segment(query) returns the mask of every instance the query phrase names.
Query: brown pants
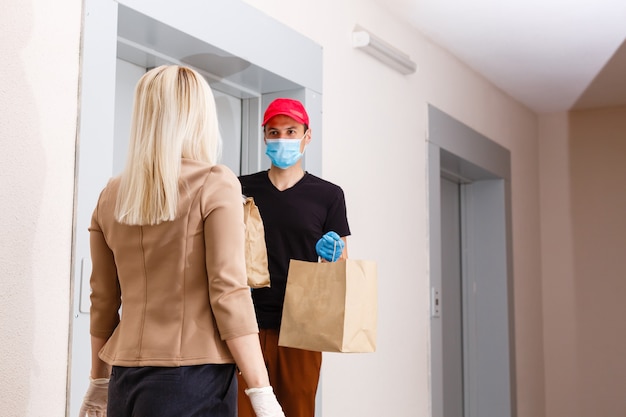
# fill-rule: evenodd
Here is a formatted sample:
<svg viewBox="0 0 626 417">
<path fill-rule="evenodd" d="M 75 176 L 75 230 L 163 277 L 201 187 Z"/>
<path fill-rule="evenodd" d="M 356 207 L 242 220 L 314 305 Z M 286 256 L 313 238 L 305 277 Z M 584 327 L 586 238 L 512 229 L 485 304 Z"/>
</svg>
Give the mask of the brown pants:
<svg viewBox="0 0 626 417">
<path fill-rule="evenodd" d="M 262 349 L 269 376 L 270 381 L 278 400 L 282 407 L 286 417 L 315 417 L 315 400 L 322 360 L 322 353 L 278 346 L 278 329 L 261 329 L 259 335 Z M 244 391 L 247 387 L 242 377 L 239 374 L 238 409 L 238 417 L 255 417 L 250 401 Z"/>
</svg>

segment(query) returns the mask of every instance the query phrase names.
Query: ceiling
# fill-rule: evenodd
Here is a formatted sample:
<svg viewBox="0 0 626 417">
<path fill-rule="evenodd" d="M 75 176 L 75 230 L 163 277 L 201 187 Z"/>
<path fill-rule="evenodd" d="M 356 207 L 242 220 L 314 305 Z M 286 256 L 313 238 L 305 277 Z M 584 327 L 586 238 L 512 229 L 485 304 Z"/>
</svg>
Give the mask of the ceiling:
<svg viewBox="0 0 626 417">
<path fill-rule="evenodd" d="M 611 106 L 626 105 L 626 0 L 398 0 L 380 0 L 381 4 L 399 18 L 407 21 L 435 43 L 446 49 L 505 92 L 537 113 L 545 113 Z"/>
</svg>

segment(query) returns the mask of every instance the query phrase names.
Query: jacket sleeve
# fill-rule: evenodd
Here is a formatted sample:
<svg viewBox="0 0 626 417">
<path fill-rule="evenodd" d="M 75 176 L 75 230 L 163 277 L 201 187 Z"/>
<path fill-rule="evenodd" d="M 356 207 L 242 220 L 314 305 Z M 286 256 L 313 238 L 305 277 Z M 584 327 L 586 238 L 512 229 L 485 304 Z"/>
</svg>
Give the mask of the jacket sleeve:
<svg viewBox="0 0 626 417">
<path fill-rule="evenodd" d="M 228 340 L 232 338 L 258 332 L 258 328 L 246 275 L 244 242 L 245 236 L 241 185 L 232 171 L 224 166 L 219 165 L 212 168 L 203 188 L 203 199 L 204 233 L 206 256 L 206 265 L 211 306 L 222 340 Z"/>
<path fill-rule="evenodd" d="M 90 235 L 90 248 L 92 264 L 92 272 L 90 280 L 91 289 L 90 326 L 90 334 L 97 337 L 109 338 L 119 323 L 119 310 L 121 303 L 121 295 L 116 266 L 113 253 L 107 244 L 98 220 L 98 211 L 100 207 L 101 198 L 93 213 L 89 229 Z"/>
</svg>

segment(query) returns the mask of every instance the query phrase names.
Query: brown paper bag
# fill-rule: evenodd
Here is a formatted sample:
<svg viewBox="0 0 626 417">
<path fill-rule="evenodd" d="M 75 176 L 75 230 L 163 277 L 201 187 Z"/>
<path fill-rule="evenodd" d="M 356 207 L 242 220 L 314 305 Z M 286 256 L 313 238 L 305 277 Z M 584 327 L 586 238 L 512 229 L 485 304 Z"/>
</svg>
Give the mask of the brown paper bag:
<svg viewBox="0 0 626 417">
<path fill-rule="evenodd" d="M 279 338 L 279 345 L 315 351 L 334 352 L 374 352 L 376 348 L 377 316 L 377 270 L 375 262 L 362 260 L 342 260 L 330 263 L 297 261 L 292 259 L 289 266 L 286 292 Z"/>
<path fill-rule="evenodd" d="M 266 247 L 263 223 L 257 206 L 256 206 L 252 197 L 244 197 L 244 212 L 245 234 L 245 256 L 248 285 L 252 288 L 270 287 L 270 277 L 268 267 L 267 251 Z"/>
</svg>

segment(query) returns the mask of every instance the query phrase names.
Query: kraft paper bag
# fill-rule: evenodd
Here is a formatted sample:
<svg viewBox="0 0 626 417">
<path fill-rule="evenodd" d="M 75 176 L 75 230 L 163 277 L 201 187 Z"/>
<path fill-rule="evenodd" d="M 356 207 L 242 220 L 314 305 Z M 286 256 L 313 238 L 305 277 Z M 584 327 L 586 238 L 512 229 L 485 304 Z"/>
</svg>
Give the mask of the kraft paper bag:
<svg viewBox="0 0 626 417">
<path fill-rule="evenodd" d="M 322 352 L 374 352 L 376 348 L 377 318 L 377 270 L 375 262 L 363 260 L 342 260 L 335 262 L 306 262 L 292 259 L 290 262 L 278 345 Z"/>
<path fill-rule="evenodd" d="M 267 253 L 263 223 L 258 208 L 254 202 L 253 197 L 244 197 L 245 248 L 245 256 L 248 285 L 252 288 L 270 287 L 270 277 L 268 267 Z"/>
</svg>

